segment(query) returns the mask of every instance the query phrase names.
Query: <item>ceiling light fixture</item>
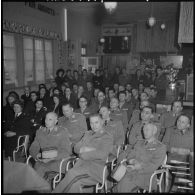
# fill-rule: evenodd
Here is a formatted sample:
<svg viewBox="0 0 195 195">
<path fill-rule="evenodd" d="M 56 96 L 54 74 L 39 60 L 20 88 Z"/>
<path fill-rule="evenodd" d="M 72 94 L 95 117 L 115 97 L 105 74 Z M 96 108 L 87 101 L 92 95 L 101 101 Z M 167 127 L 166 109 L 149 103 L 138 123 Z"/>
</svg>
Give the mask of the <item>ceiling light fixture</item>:
<svg viewBox="0 0 195 195">
<path fill-rule="evenodd" d="M 153 14 L 153 4 L 151 1 L 151 15 L 148 19 L 148 25 L 151 27 L 155 25 L 156 21 L 156 19 L 152 16 Z"/>
<path fill-rule="evenodd" d="M 106 9 L 106 11 L 107 9 L 109 13 L 111 13 L 115 10 L 117 6 L 117 2 L 104 2 L 104 6 Z"/>
</svg>

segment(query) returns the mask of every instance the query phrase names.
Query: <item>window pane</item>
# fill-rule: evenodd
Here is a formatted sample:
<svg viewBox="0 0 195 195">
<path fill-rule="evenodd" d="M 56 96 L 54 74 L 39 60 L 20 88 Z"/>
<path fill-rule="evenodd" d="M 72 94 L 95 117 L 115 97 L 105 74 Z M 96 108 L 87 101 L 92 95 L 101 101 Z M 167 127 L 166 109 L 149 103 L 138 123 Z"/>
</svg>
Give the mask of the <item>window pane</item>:
<svg viewBox="0 0 195 195">
<path fill-rule="evenodd" d="M 25 60 L 25 85 L 29 84 L 26 82 L 33 81 L 33 74 L 34 76 L 33 71 L 33 61 L 27 60 Z"/>
<path fill-rule="evenodd" d="M 24 49 L 33 49 L 33 38 L 26 38 L 25 36 L 24 40 L 23 44 L 24 42 Z"/>
<path fill-rule="evenodd" d="M 50 41 L 45 41 L 45 51 L 52 51 L 52 42 Z"/>
<path fill-rule="evenodd" d="M 44 74 L 45 76 L 44 69 L 44 61 L 37 61 L 35 62 L 36 76 L 36 82 L 44 82 L 45 81 L 45 77 Z"/>
<path fill-rule="evenodd" d="M 46 61 L 52 61 L 52 53 L 47 51 L 45 53 Z"/>
<path fill-rule="evenodd" d="M 16 55 L 15 40 L 14 35 L 7 34 L 3 34 L 3 49 L 4 63 L 3 63 L 5 74 L 5 84 L 16 84 L 14 85 L 18 86 L 17 75 L 16 77 L 17 73 L 16 65 L 17 67 L 16 59 Z"/>
<path fill-rule="evenodd" d="M 4 34 L 3 37 L 3 46 L 6 47 L 15 47 L 15 42 L 14 37 L 15 36 L 11 35 Z"/>
<path fill-rule="evenodd" d="M 10 60 L 8 59 L 15 60 L 16 60 L 16 53 L 15 48 L 4 48 L 4 59 L 7 60 L 7 59 Z"/>
<path fill-rule="evenodd" d="M 24 50 L 24 61 L 29 60 L 33 60 L 33 50 Z"/>
<path fill-rule="evenodd" d="M 43 41 L 41 40 L 35 40 L 35 50 L 43 50 Z"/>
<path fill-rule="evenodd" d="M 12 60 L 4 60 L 4 64 L 5 78 L 5 84 L 11 84 L 15 83 L 13 84 L 17 85 L 16 72 L 16 62 Z"/>
<path fill-rule="evenodd" d="M 43 51 L 35 51 L 35 61 L 43 61 L 44 59 L 44 55 Z"/>
</svg>

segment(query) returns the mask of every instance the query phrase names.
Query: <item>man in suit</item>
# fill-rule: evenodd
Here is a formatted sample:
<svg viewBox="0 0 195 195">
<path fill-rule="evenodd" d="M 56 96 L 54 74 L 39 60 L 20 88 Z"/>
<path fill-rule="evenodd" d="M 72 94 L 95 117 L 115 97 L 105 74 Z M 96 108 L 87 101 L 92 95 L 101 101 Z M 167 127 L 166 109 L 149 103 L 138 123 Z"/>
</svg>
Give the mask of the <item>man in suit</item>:
<svg viewBox="0 0 195 195">
<path fill-rule="evenodd" d="M 63 102 L 64 103 L 68 103 L 72 105 L 75 110 L 77 107 L 77 99 L 76 98 L 71 91 L 70 87 L 66 87 L 65 92 L 65 96 Z"/>
<path fill-rule="evenodd" d="M 68 171 L 64 178 L 58 185 L 54 190 L 53 193 L 80 193 L 84 192 L 84 186 L 90 186 L 102 181 L 103 170 L 108 156 L 111 151 L 112 151 L 113 147 L 113 139 L 112 135 L 106 132 L 103 126 L 103 121 L 100 116 L 98 114 L 90 116 L 90 123 L 92 130 L 90 131 L 86 131 L 84 135 L 80 141 L 75 145 L 74 150 L 78 154 L 79 158 L 73 168 Z"/>
</svg>

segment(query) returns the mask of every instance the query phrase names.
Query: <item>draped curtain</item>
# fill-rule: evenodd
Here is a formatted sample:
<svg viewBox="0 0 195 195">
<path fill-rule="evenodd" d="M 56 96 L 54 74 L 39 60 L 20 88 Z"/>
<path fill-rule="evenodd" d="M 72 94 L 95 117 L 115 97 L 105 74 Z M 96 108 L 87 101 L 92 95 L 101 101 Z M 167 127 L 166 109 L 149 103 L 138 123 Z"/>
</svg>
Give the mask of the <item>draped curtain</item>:
<svg viewBox="0 0 195 195">
<path fill-rule="evenodd" d="M 180 7 L 180 15 L 179 26 L 178 43 L 193 43 L 193 12 L 194 2 L 181 2 Z"/>
</svg>

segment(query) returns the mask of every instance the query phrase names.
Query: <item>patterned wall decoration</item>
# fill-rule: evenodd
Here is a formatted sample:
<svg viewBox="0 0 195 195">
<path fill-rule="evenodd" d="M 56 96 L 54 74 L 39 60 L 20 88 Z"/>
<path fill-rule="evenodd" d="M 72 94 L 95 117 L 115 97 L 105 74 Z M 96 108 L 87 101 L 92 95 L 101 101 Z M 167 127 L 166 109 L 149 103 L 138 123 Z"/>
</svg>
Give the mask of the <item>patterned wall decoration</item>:
<svg viewBox="0 0 195 195">
<path fill-rule="evenodd" d="M 46 29 L 39 28 L 31 25 L 21 24 L 14 21 L 3 20 L 3 30 L 15 33 L 19 33 L 42 38 L 52 39 L 58 41 L 58 61 L 59 65 L 64 64 L 65 59 L 63 59 L 65 49 L 64 48 L 64 43 L 62 37 L 62 35 L 63 34 L 51 31 L 50 31 Z"/>
<path fill-rule="evenodd" d="M 30 25 L 22 24 L 12 21 L 3 20 L 3 30 L 12 32 L 25 34 L 32 35 L 40 37 L 48 38 L 51 39 L 62 40 L 62 34 L 60 33 L 55 32 L 46 30 L 47 29 L 38 28 Z"/>
</svg>

